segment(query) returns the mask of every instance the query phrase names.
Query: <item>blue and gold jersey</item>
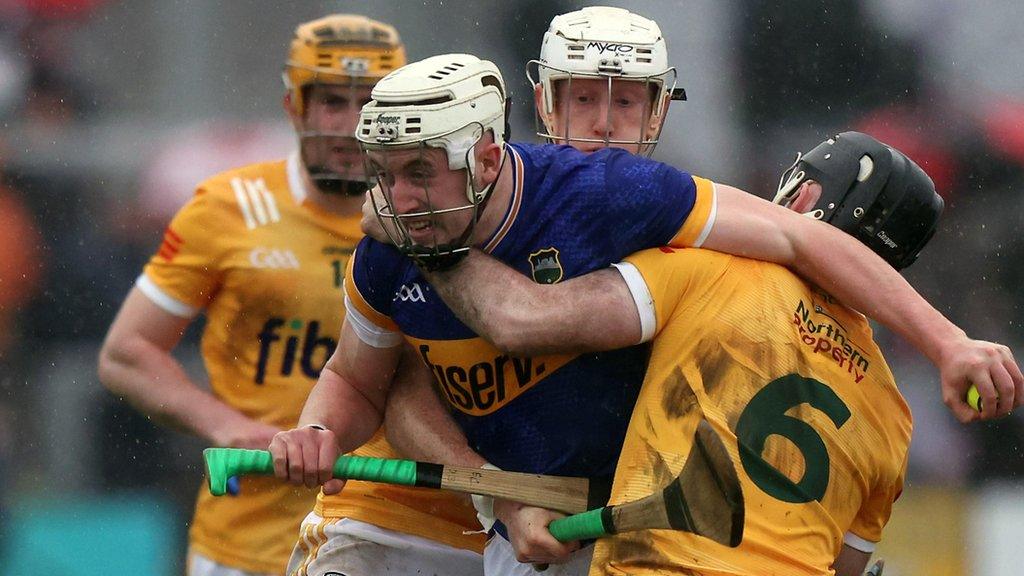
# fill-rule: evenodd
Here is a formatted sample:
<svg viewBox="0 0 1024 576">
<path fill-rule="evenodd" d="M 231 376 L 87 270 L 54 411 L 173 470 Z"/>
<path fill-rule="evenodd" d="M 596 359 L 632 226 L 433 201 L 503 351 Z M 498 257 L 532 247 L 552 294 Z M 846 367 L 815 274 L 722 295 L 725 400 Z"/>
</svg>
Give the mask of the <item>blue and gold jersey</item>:
<svg viewBox="0 0 1024 576">
<path fill-rule="evenodd" d="M 502 469 L 539 473 L 596 477 L 611 475 L 645 369 L 647 347 L 635 347 L 600 354 L 509 357 L 462 324 L 431 287 L 415 265 L 394 248 L 366 238 L 358 245 L 345 280 L 348 307 L 380 329 L 401 332 L 429 367 L 473 449 Z M 509 145 L 509 165 L 515 172 L 513 197 L 503 222 L 482 248 L 536 282 L 551 283 L 601 269 L 638 249 L 666 244 L 689 246 L 701 243 L 714 220 L 714 185 L 669 166 L 613 149 L 585 155 L 568 146 Z"/>
</svg>

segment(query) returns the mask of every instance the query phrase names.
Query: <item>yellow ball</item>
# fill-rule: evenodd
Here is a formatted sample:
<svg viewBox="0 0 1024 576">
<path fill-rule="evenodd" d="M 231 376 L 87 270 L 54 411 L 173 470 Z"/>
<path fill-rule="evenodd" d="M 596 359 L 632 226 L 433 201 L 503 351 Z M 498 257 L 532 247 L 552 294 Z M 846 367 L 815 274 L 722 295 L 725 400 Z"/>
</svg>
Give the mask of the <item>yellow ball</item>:
<svg viewBox="0 0 1024 576">
<path fill-rule="evenodd" d="M 980 395 L 976 387 L 973 383 L 969 388 L 966 395 L 966 400 L 969 405 L 980 412 L 982 409 L 982 405 Z"/>
</svg>

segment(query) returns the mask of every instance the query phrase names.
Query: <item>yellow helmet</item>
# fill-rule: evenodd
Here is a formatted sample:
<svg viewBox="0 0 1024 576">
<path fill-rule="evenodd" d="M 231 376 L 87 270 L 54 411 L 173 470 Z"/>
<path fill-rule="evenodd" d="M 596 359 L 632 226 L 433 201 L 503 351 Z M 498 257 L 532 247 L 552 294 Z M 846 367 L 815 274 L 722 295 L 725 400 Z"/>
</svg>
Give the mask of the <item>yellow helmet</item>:
<svg viewBox="0 0 1024 576">
<path fill-rule="evenodd" d="M 292 40 L 283 78 L 297 112 L 301 115 L 304 110 L 303 88 L 315 83 L 371 86 L 392 71 L 406 64 L 405 50 L 397 31 L 393 26 L 358 15 L 334 14 L 299 25 Z"/>
</svg>

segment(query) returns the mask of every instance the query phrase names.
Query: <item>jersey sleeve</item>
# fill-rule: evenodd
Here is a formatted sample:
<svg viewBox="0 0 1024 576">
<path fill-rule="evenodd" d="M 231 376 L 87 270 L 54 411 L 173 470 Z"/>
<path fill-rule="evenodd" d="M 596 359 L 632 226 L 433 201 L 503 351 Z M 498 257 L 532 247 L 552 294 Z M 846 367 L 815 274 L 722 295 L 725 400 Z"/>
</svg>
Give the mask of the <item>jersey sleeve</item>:
<svg viewBox="0 0 1024 576">
<path fill-rule="evenodd" d="M 660 333 L 670 317 L 685 312 L 686 305 L 698 299 L 712 290 L 715 281 L 723 275 L 731 260 L 731 256 L 709 251 L 664 247 L 642 251 L 627 257 L 624 261 L 614 265 L 622 275 L 632 295 L 641 319 L 643 341 L 648 341 Z"/>
<path fill-rule="evenodd" d="M 714 182 L 700 177 L 691 176 L 694 186 L 694 203 L 685 221 L 668 244 L 677 247 L 693 247 L 698 248 L 702 246 L 710 232 L 717 215 L 717 192 Z"/>
<path fill-rule="evenodd" d="M 874 552 L 874 544 L 881 540 L 882 532 L 891 515 L 893 505 L 902 492 L 904 484 L 907 466 L 907 454 L 905 454 L 897 476 L 875 487 L 867 500 L 862 504 L 861 508 L 849 529 L 844 539 L 845 543 L 863 552 Z"/>
<path fill-rule="evenodd" d="M 189 318 L 195 315 L 208 304 L 215 294 L 222 279 L 224 261 L 235 226 L 233 219 L 239 219 L 240 215 L 229 210 L 226 205 L 201 186 L 191 200 L 179 211 L 165 230 L 161 244 L 142 272 L 135 285 L 155 303 L 168 312 L 177 316 Z"/>
<path fill-rule="evenodd" d="M 608 213 L 614 219 L 611 232 L 621 239 L 636 238 L 639 243 L 631 252 L 656 246 L 669 245 L 680 247 L 700 247 L 710 231 L 716 214 L 715 186 L 711 181 L 692 176 L 669 165 L 621 152 L 608 155 L 606 169 L 606 196 Z"/>
<path fill-rule="evenodd" d="M 390 308 L 392 291 L 387 289 L 388 282 L 392 277 L 392 273 L 400 262 L 394 262 L 389 265 L 382 245 L 368 238 L 364 238 L 357 246 L 348 264 L 348 269 L 344 279 L 345 303 L 348 322 L 363 342 L 377 348 L 393 347 L 401 343 L 401 334 L 397 325 L 390 316 Z"/>
</svg>

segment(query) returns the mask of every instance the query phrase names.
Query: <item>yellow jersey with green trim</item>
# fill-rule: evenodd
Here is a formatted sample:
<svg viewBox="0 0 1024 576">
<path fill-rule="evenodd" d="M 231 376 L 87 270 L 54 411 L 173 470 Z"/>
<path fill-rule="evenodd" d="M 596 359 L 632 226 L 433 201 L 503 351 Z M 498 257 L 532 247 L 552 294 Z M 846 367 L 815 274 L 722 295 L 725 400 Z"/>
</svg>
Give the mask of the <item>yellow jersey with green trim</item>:
<svg viewBox="0 0 1024 576">
<path fill-rule="evenodd" d="M 249 417 L 286 430 L 295 426 L 306 399 L 328 357 L 336 348 L 344 313 L 342 282 L 351 253 L 362 236 L 358 215 L 342 217 L 322 209 L 307 198 L 297 155 L 283 161 L 260 163 L 222 173 L 204 181 L 164 232 L 163 241 L 137 281 L 137 287 L 161 308 L 181 317 L 191 317 L 203 310 L 207 318 L 200 346 L 213 395 Z M 317 491 L 290 486 L 273 477 L 242 477 L 240 496 L 214 498 L 201 486 L 189 535 L 192 549 L 224 565 L 255 572 L 283 573 L 299 533 L 300 521 L 314 508 Z M 451 543 L 464 539 L 461 527 L 432 521 L 435 509 L 467 509 L 460 521 L 476 527 L 475 515 L 459 500 L 436 491 L 426 496 L 416 489 L 379 489 L 374 485 L 351 482 L 342 493 L 346 516 L 387 528 Z M 355 453 L 394 456 L 381 434 Z M 395 497 L 394 506 L 381 502 Z"/>
<path fill-rule="evenodd" d="M 745 502 L 745 527 L 741 544 L 735 549 L 680 531 L 654 530 L 617 535 L 597 542 L 591 576 L 611 574 L 674 574 L 782 576 L 832 574 L 830 567 L 844 543 L 871 552 L 902 489 L 912 426 L 911 414 L 874 340 L 866 319 L 779 266 L 704 250 L 663 248 L 636 253 L 619 266 L 643 314 L 654 314 L 655 333 L 647 374 L 628 427 L 613 486 L 612 505 L 639 499 L 664 488 L 684 467 L 699 420 L 706 419 L 725 442 L 740 478 Z"/>
</svg>

